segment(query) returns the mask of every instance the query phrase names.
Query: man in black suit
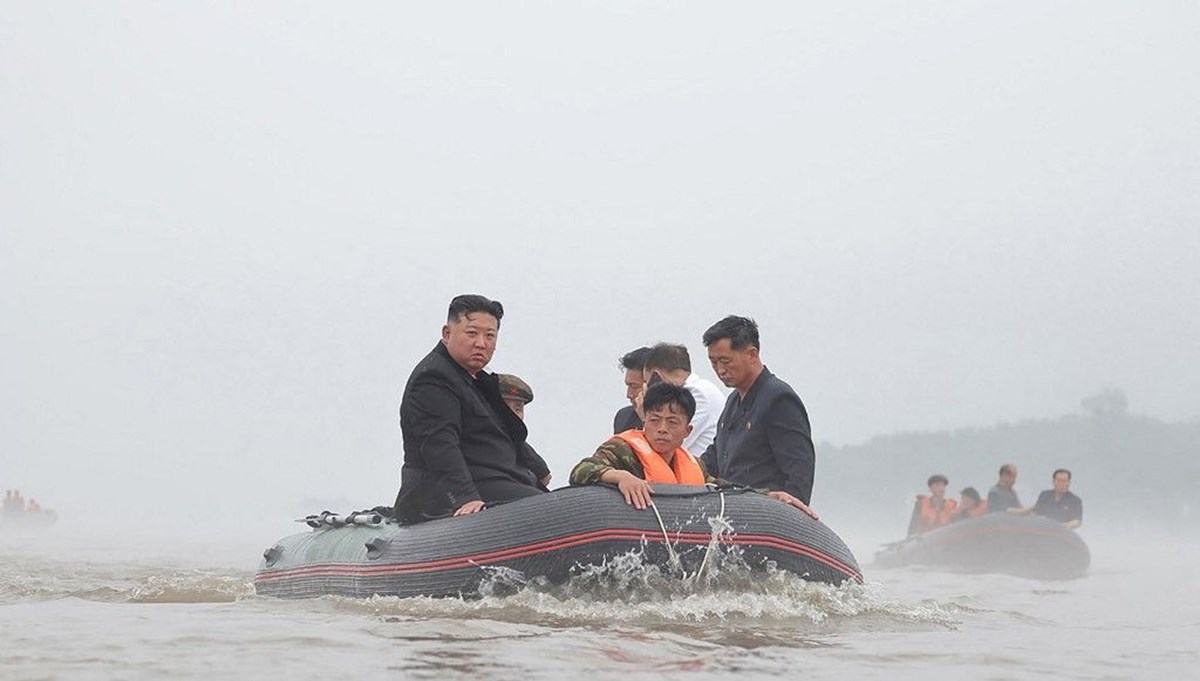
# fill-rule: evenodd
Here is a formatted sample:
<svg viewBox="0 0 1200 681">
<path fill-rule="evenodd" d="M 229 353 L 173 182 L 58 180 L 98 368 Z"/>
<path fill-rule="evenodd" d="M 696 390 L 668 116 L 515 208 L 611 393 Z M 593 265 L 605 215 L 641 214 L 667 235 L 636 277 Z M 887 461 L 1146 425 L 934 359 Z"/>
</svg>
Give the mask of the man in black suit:
<svg viewBox="0 0 1200 681">
<path fill-rule="evenodd" d="M 480 295 L 459 295 L 451 301 L 441 340 L 414 369 L 406 384 L 399 412 L 404 448 L 400 490 L 395 505 L 396 518 L 409 523 L 449 515 L 459 516 L 479 512 L 486 504 L 507 501 L 542 493 L 537 480 L 550 474 L 545 462 L 524 444 L 528 433 L 523 422 L 504 403 L 496 375 L 484 371 L 495 351 L 504 306 Z"/>
<path fill-rule="evenodd" d="M 806 505 L 810 503 L 814 479 L 815 455 L 807 412 L 800 398 L 789 385 L 772 374 L 761 362 L 758 326 L 752 319 L 730 315 L 716 323 L 704 333 L 703 338 L 714 371 L 725 386 L 736 389 L 728 397 L 719 420 L 715 442 L 701 456 L 712 475 L 741 485 L 789 492 Z"/>
</svg>

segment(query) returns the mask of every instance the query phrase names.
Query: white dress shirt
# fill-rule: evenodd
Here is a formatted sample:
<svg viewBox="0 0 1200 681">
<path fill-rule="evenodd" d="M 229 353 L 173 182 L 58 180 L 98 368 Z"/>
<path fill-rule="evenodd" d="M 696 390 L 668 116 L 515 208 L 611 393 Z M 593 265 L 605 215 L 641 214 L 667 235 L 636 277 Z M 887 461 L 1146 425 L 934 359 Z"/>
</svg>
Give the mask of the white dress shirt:
<svg viewBox="0 0 1200 681">
<path fill-rule="evenodd" d="M 683 384 L 692 394 L 696 402 L 696 411 L 691 421 L 694 431 L 684 440 L 683 447 L 695 457 L 699 457 L 714 442 L 719 418 L 725 406 L 726 396 L 715 384 L 692 373 L 688 377 Z"/>
</svg>

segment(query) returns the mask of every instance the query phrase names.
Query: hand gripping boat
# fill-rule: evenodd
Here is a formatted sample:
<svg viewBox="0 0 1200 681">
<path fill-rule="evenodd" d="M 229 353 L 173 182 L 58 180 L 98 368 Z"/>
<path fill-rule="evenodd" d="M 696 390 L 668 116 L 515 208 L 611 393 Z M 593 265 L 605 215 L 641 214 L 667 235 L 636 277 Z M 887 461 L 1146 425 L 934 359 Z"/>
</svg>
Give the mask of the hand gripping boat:
<svg viewBox="0 0 1200 681">
<path fill-rule="evenodd" d="M 654 484 L 654 507 L 636 511 L 612 486 L 569 487 L 490 508 L 475 514 L 404 526 L 370 515 L 309 517 L 313 531 L 286 537 L 267 550 L 254 580 L 258 594 L 289 598 L 335 595 L 352 597 L 389 596 L 474 596 L 483 580 L 498 567 L 518 571 L 527 578 L 544 577 L 555 583 L 567 580 L 583 566 L 597 565 L 632 551 L 642 551 L 644 562 L 667 565 L 675 561 L 686 574 L 703 571 L 712 545 L 723 551 L 736 547 L 745 563 L 756 570 L 772 565 L 812 581 L 836 584 L 863 579 L 855 558 L 840 538 L 826 526 L 787 504 L 749 490 Z"/>
<path fill-rule="evenodd" d="M 874 565 L 883 568 L 919 565 L 955 572 L 995 572 L 1036 579 L 1068 579 L 1083 576 L 1090 565 L 1090 552 L 1085 542 L 1076 532 L 1053 520 L 1038 516 L 1024 516 L 1005 513 L 990 513 L 977 518 L 955 522 L 889 545 L 876 555 Z"/>
</svg>

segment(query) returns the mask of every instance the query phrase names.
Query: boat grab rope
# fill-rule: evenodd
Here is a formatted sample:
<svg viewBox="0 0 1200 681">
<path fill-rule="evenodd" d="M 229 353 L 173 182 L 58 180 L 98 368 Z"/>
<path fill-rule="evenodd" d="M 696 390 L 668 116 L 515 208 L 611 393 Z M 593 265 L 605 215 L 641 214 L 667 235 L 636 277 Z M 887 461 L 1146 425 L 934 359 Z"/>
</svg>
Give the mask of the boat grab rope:
<svg viewBox="0 0 1200 681">
<path fill-rule="evenodd" d="M 710 556 L 714 548 L 711 542 L 709 546 L 706 550 L 703 558 L 701 564 L 691 578 L 693 582 L 698 583 L 708 562 Z M 725 496 L 724 491 L 720 491 L 720 510 L 717 517 L 723 523 L 725 523 Z M 688 580 L 686 573 L 683 579 Z"/>
<path fill-rule="evenodd" d="M 681 560 L 678 556 L 670 539 L 663 520 L 655 504 L 652 500 L 649 505 L 653 509 L 664 538 L 664 543 L 668 551 L 670 563 L 673 567 L 677 567 L 682 574 L 682 581 L 687 582 L 698 582 L 703 573 L 713 549 L 711 544 L 706 550 L 701 563 L 697 570 L 690 575 L 683 569 Z M 725 491 L 720 491 L 720 510 L 717 517 L 724 522 L 725 504 Z"/>
<path fill-rule="evenodd" d="M 650 506 L 653 510 L 656 517 L 664 538 L 664 543 L 669 553 L 670 563 L 673 567 L 678 567 L 682 572 L 682 564 L 678 556 L 675 551 L 670 539 L 664 523 L 655 503 L 651 499 Z M 686 571 L 684 574 L 686 579 Z"/>
</svg>

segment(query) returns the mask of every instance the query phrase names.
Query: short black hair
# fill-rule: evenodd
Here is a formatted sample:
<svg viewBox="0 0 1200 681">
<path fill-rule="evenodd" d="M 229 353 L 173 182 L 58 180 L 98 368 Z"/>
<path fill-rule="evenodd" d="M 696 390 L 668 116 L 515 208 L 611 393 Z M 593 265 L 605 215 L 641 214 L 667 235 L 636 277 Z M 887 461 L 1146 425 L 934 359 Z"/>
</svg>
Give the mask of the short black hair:
<svg viewBox="0 0 1200 681">
<path fill-rule="evenodd" d="M 749 347 L 761 349 L 757 324 L 753 319 L 734 315 L 729 315 L 711 326 L 704 333 L 702 338 L 704 346 L 708 347 L 723 339 L 729 339 L 731 348 L 735 350 L 743 350 Z"/>
<path fill-rule="evenodd" d="M 463 316 L 481 312 L 494 316 L 499 324 L 504 314 L 504 309 L 501 303 L 478 294 L 462 294 L 454 297 L 450 303 L 448 311 L 447 323 L 454 323 L 460 321 Z"/>
<path fill-rule="evenodd" d="M 619 359 L 619 366 L 626 370 L 635 370 L 640 371 L 644 369 L 646 355 L 650 352 L 650 348 L 644 346 L 628 352 Z"/>
<path fill-rule="evenodd" d="M 940 474 L 934 474 L 928 478 L 927 486 L 932 486 L 936 482 L 940 482 L 943 484 L 948 484 L 948 479 L 944 475 Z"/>
<path fill-rule="evenodd" d="M 981 498 L 979 493 L 974 487 L 968 487 L 963 489 L 960 494 L 964 498 L 969 498 L 977 503 L 981 502 Z"/>
<path fill-rule="evenodd" d="M 999 471 L 999 475 L 1010 475 L 1015 473 L 1015 465 L 1008 463 L 1001 465 Z"/>
<path fill-rule="evenodd" d="M 690 373 L 691 369 L 690 356 L 686 347 L 678 344 L 664 343 L 658 343 L 650 348 L 643 362 L 645 370 L 658 369 L 668 372 L 678 370 L 684 370 Z"/>
<path fill-rule="evenodd" d="M 1052 480 L 1057 477 L 1058 473 L 1065 473 L 1069 481 L 1073 477 L 1070 470 L 1064 468 L 1060 468 L 1056 469 L 1052 475 Z"/>
<path fill-rule="evenodd" d="M 679 406 L 685 414 L 690 422 L 695 414 L 696 408 L 695 398 L 687 388 L 666 382 L 661 382 L 653 385 L 648 388 L 643 398 L 643 412 L 647 414 L 654 409 L 671 404 Z"/>
</svg>

